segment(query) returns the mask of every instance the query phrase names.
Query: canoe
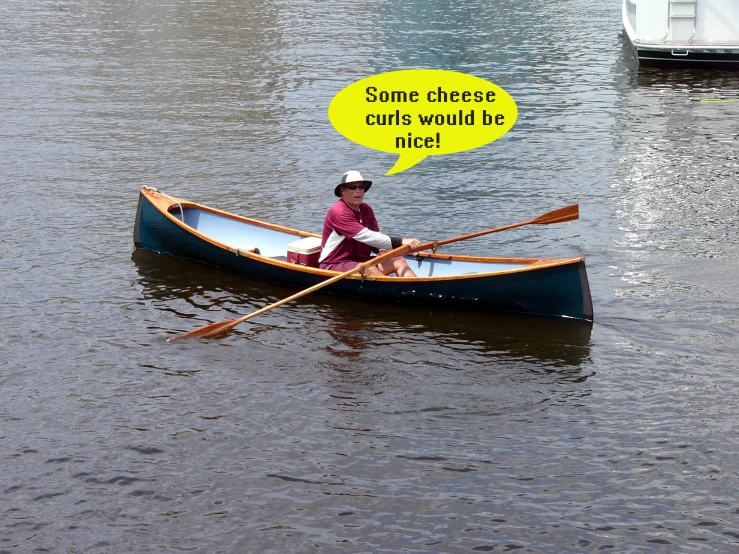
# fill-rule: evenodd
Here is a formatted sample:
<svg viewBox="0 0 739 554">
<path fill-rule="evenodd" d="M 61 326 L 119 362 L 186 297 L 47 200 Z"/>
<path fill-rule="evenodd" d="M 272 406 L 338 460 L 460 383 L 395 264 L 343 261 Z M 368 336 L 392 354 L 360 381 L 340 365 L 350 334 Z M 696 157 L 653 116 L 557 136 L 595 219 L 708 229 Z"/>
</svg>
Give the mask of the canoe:
<svg viewBox="0 0 739 554">
<path fill-rule="evenodd" d="M 323 288 L 323 292 L 388 301 L 446 307 L 560 317 L 591 322 L 594 316 L 584 258 L 495 258 L 422 252 L 405 258 L 418 277 L 412 278 L 353 275 Z M 336 276 L 336 272 L 288 262 L 288 246 L 308 237 L 321 237 L 316 234 L 284 227 L 233 214 L 162 193 L 149 187 L 140 189 L 134 232 L 135 247 L 198 261 L 255 278 L 304 289 Z"/>
</svg>

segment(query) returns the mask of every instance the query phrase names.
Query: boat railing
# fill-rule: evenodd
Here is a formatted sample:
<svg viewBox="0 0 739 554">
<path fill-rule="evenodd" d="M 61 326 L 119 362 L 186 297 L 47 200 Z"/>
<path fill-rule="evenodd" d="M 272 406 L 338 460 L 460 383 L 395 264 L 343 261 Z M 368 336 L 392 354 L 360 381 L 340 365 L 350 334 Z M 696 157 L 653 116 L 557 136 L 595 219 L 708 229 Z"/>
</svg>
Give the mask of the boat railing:
<svg viewBox="0 0 739 554">
<path fill-rule="evenodd" d="M 676 20 L 692 20 L 693 26 L 692 32 L 687 42 L 692 43 L 696 34 L 697 18 L 697 8 L 698 0 L 668 0 L 667 23 L 667 30 L 661 42 L 666 42 L 671 31 L 673 32 L 673 40 L 675 40 L 674 32 L 675 30 L 673 23 Z M 689 13 L 692 6 L 692 13 Z"/>
</svg>

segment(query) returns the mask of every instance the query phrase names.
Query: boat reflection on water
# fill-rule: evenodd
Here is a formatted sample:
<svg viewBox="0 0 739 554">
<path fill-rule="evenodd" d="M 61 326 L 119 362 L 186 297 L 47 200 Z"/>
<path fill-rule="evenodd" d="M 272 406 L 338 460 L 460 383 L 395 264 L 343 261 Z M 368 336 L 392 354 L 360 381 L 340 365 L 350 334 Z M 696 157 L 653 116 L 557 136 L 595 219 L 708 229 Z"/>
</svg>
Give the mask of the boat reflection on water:
<svg viewBox="0 0 739 554">
<path fill-rule="evenodd" d="M 425 350 L 436 347 L 458 355 L 448 361 L 448 365 L 454 366 L 472 355 L 535 363 L 552 368 L 578 367 L 589 360 L 592 325 L 580 322 L 514 314 L 473 312 L 444 309 L 427 310 L 417 307 L 399 308 L 395 306 L 380 307 L 355 300 L 345 301 L 334 298 L 321 298 L 320 314 L 334 323 L 329 333 L 335 341 L 334 351 L 339 358 L 357 356 L 364 351 L 397 344 L 403 342 L 407 345 L 415 343 L 424 345 Z M 363 318 L 352 317 L 352 313 L 363 313 Z M 382 336 L 382 329 L 387 329 L 387 337 Z"/>
<path fill-rule="evenodd" d="M 326 352 L 334 359 L 348 361 L 369 355 L 395 357 L 398 349 L 414 350 L 416 359 L 422 350 L 438 359 L 443 356 L 450 367 L 496 358 L 542 365 L 552 370 L 577 369 L 589 360 L 592 325 L 588 322 L 526 315 L 425 308 L 324 294 L 319 291 L 263 315 L 235 330 L 235 334 L 247 332 L 256 340 L 270 328 L 287 329 L 292 341 L 300 334 L 309 335 L 312 347 Z M 180 321 L 192 321 L 192 329 L 209 322 L 222 321 L 244 315 L 294 293 L 294 289 L 245 277 L 188 260 L 139 249 L 133 252 L 132 259 L 138 271 L 142 295 L 159 309 L 173 312 Z"/>
</svg>

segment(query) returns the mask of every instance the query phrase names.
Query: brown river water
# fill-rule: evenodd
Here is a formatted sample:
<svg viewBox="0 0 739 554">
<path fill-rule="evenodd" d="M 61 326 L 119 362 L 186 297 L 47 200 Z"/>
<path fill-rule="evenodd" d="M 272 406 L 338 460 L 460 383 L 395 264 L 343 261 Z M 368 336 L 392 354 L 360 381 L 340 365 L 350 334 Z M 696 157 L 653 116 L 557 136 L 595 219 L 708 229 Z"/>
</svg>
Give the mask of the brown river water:
<svg viewBox="0 0 739 554">
<path fill-rule="evenodd" d="M 739 72 L 636 70 L 621 33 L 619 0 L 462 2 L 373 0 L 356 2 L 11 0 L 0 3 L 0 472 L 0 553 L 255 552 L 739 552 L 738 320 L 739 256 L 739 102 L 702 102 L 739 98 Z M 319 232 L 337 180 L 350 167 L 376 182 L 367 196 L 386 232 L 433 241 L 524 220 L 577 201 L 581 220 L 560 225 L 526 227 L 449 246 L 449 252 L 509 256 L 586 258 L 595 311 L 593 327 L 549 319 L 386 305 L 316 294 L 253 319 L 222 340 L 167 344 L 166 337 L 244 314 L 296 292 L 185 260 L 134 249 L 132 235 L 138 190 L 142 186 L 289 227 Z M 327 105 L 338 91 L 358 79 L 386 71 L 418 67 L 453 70 L 485 78 L 508 90 L 519 106 L 518 122 L 504 138 L 472 151 L 430 158 L 397 176 L 385 177 L 397 156 L 361 147 L 338 134 L 327 119 Z"/>
</svg>

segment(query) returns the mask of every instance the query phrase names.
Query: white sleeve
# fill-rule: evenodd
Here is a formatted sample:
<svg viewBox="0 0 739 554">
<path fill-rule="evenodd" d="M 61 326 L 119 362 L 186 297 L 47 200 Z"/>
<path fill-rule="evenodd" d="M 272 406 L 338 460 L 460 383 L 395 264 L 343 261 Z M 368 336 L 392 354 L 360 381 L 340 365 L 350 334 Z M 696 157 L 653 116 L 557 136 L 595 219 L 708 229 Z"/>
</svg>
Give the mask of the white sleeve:
<svg viewBox="0 0 739 554">
<path fill-rule="evenodd" d="M 372 231 L 365 227 L 353 237 L 353 239 L 368 245 L 373 248 L 390 250 L 392 247 L 391 239 L 389 236 L 379 232 Z"/>
</svg>

